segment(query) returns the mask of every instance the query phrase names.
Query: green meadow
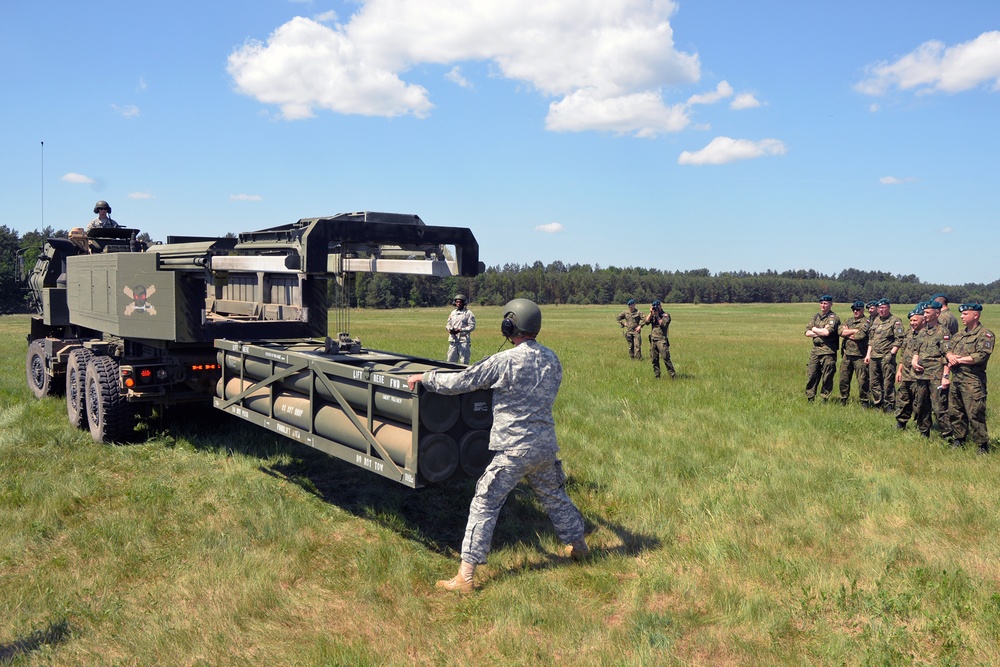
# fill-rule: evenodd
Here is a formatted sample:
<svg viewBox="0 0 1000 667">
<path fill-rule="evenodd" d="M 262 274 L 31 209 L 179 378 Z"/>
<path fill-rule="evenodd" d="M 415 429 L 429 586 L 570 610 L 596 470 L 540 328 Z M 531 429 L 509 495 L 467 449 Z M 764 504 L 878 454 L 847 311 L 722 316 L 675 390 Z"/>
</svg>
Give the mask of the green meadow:
<svg viewBox="0 0 1000 667">
<path fill-rule="evenodd" d="M 803 334 L 815 304 L 788 305 L 672 305 L 671 351 L 679 379 L 654 380 L 645 341 L 643 362 L 630 361 L 615 318 L 621 306 L 546 306 L 540 340 L 560 354 L 565 374 L 555 413 L 569 493 L 584 513 L 592 555 L 581 564 L 566 560 L 543 510 L 526 487 L 514 491 L 501 514 L 489 563 L 476 571 L 480 589 L 466 597 L 436 590 L 434 581 L 455 574 L 473 481 L 411 490 L 209 408 L 173 408 L 134 445 L 99 445 L 68 424 L 62 398 L 32 399 L 24 380 L 26 315 L 0 318 L 0 665 L 823 665 L 1000 665 L 1000 452 L 984 457 L 896 428 L 892 417 L 851 405 L 807 403 L 803 395 L 810 342 Z M 351 332 L 369 347 L 441 359 L 446 351 L 446 309 L 351 311 Z M 473 338 L 474 361 L 500 349 L 500 308 L 473 307 L 480 326 Z M 989 427 L 997 442 L 1000 389 L 996 359 L 990 371 Z M 1000 330 L 993 307 L 986 306 L 983 324 Z"/>
</svg>

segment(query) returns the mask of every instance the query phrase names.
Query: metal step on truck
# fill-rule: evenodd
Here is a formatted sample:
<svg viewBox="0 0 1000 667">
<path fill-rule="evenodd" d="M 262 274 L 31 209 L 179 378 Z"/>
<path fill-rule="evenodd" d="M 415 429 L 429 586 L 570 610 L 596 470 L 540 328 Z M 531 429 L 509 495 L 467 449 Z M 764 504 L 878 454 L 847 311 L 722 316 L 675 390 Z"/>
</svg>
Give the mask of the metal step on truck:
<svg viewBox="0 0 1000 667">
<path fill-rule="evenodd" d="M 137 240 L 137 229 L 74 229 L 68 239 L 47 238 L 33 269 L 25 276 L 33 309 L 26 359 L 26 383 L 37 398 L 64 393 L 68 419 L 101 443 L 135 439 L 137 422 L 176 404 L 203 403 L 415 489 L 457 477 L 478 477 L 492 458 L 488 443 L 493 410 L 488 390 L 456 398 L 407 388 L 405 375 L 430 369 L 461 369 L 460 365 L 365 348 L 346 329 L 329 337 L 328 282 L 335 279 L 344 294 L 359 272 L 405 273 L 432 276 L 474 276 L 483 271 L 476 239 L 468 228 L 427 226 L 417 215 L 360 212 L 315 218 L 226 238 L 169 237 L 164 244 L 148 245 Z M 349 308 L 337 303 L 339 324 L 349 321 Z"/>
</svg>

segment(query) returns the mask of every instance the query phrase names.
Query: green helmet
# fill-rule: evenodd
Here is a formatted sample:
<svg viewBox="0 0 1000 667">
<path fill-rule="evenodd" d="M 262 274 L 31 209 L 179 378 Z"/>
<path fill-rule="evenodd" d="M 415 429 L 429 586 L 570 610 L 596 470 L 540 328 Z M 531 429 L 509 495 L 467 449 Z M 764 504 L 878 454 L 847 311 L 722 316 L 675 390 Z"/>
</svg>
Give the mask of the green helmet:
<svg viewBox="0 0 1000 667">
<path fill-rule="evenodd" d="M 501 334 L 507 337 L 517 334 L 537 335 L 540 331 L 542 322 L 542 314 L 538 306 L 530 300 L 522 298 L 510 300 L 504 307 L 504 317 L 501 327 Z"/>
<path fill-rule="evenodd" d="M 111 213 L 111 208 L 109 204 L 105 200 L 100 200 L 95 203 L 94 208 L 94 213 L 97 214 L 101 208 L 106 208 L 109 214 Z"/>
<path fill-rule="evenodd" d="M 452 301 L 453 304 L 458 301 L 462 301 L 463 303 L 467 303 L 467 299 L 465 295 L 460 293 L 455 295 Z"/>
</svg>

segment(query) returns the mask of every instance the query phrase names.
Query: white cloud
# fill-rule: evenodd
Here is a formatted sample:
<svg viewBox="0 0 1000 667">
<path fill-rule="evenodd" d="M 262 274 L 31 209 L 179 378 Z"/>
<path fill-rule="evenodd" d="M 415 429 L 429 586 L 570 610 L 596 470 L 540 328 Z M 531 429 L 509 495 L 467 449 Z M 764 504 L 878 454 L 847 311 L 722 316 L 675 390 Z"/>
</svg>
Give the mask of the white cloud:
<svg viewBox="0 0 1000 667">
<path fill-rule="evenodd" d="M 712 140 L 705 148 L 694 152 L 686 151 L 682 152 L 678 159 L 678 164 L 700 165 L 707 164 L 719 165 L 736 161 L 776 155 L 783 155 L 788 151 L 782 141 L 775 139 L 765 139 L 756 142 L 743 139 L 733 139 L 728 137 L 720 136 Z"/>
<path fill-rule="evenodd" d="M 648 136 L 678 127 L 673 107 L 664 102 L 660 90 L 697 81 L 701 75 L 698 56 L 676 50 L 669 18 L 677 8 L 673 0 L 578 0 L 570 4 L 530 0 L 366 0 L 346 24 L 327 26 L 299 16 L 279 27 L 265 42 L 251 41 L 233 51 L 227 65 L 237 90 L 267 104 L 277 105 L 285 119 L 308 118 L 321 108 L 338 113 L 383 116 L 412 115 L 423 118 L 433 107 L 428 89 L 400 78 L 416 65 L 453 65 L 469 61 L 486 61 L 500 76 L 528 84 L 535 90 L 554 99 L 546 123 L 552 130 L 604 130 Z"/>
<path fill-rule="evenodd" d="M 535 231 L 538 231 L 551 234 L 556 233 L 562 232 L 564 228 L 562 224 L 557 222 L 553 222 L 551 223 L 544 224 L 535 227 Z"/>
<path fill-rule="evenodd" d="M 730 104 L 730 108 L 734 110 L 740 110 L 760 107 L 761 103 L 753 94 L 747 93 L 741 93 L 736 96 Z"/>
<path fill-rule="evenodd" d="M 112 104 L 112 109 L 125 118 L 132 118 L 140 116 L 140 111 L 138 107 L 134 105 L 129 105 L 119 106 L 116 104 Z"/>
<path fill-rule="evenodd" d="M 63 175 L 60 180 L 70 183 L 81 184 L 93 184 L 97 182 L 90 177 L 80 174 L 71 172 Z"/>
<path fill-rule="evenodd" d="M 262 196 L 258 195 L 240 194 L 235 195 L 230 195 L 230 201 L 251 201 L 253 202 L 262 201 Z"/>
<path fill-rule="evenodd" d="M 890 176 L 884 176 L 879 179 L 879 182 L 884 185 L 896 185 L 905 183 L 916 182 L 917 179 L 912 177 L 906 177 L 902 178 Z"/>
<path fill-rule="evenodd" d="M 137 90 L 139 91 L 143 91 L 147 90 L 147 84 L 144 78 L 144 76 L 140 76 L 139 79 L 137 86 Z"/>
<path fill-rule="evenodd" d="M 984 33 L 970 41 L 947 47 L 942 42 L 934 40 L 923 43 L 915 50 L 892 63 L 882 62 L 868 66 L 865 70 L 867 77 L 855 85 L 856 91 L 870 95 L 883 95 L 892 89 L 913 90 L 918 94 L 937 92 L 953 93 L 967 90 L 992 81 L 992 91 L 1000 90 L 1000 30 Z"/>
<path fill-rule="evenodd" d="M 459 66 L 454 66 L 445 76 L 446 79 L 462 87 L 469 88 L 473 86 L 461 73 Z"/>
<path fill-rule="evenodd" d="M 686 103 L 690 106 L 697 104 L 713 104 L 721 100 L 732 96 L 734 91 L 730 84 L 726 81 L 721 81 L 714 92 L 705 94 L 699 94 L 691 96 Z"/>
<path fill-rule="evenodd" d="M 939 231 L 944 234 L 949 234 L 953 232 L 953 228 L 949 226 L 945 226 Z"/>
<path fill-rule="evenodd" d="M 135 192 L 127 194 L 128 198 L 135 200 L 141 200 L 154 199 L 155 197 L 151 193 L 143 192 Z"/>
<path fill-rule="evenodd" d="M 312 18 L 316 21 L 322 23 L 333 23 L 337 21 L 338 17 L 337 13 L 333 10 L 329 10 L 316 15 Z"/>
<path fill-rule="evenodd" d="M 881 106 L 877 103 L 872 103 L 869 107 L 869 111 L 873 113 L 875 113 L 879 111 Z"/>
</svg>

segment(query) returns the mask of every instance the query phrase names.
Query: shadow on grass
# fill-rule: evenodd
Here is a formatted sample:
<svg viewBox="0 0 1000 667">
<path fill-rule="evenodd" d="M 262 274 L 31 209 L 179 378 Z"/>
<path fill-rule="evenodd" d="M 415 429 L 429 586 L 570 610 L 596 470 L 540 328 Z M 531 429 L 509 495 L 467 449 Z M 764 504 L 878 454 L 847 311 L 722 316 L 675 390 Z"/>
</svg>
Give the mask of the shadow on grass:
<svg viewBox="0 0 1000 667">
<path fill-rule="evenodd" d="M 208 408 L 184 414 L 186 419 L 171 428 L 172 437 L 184 438 L 197 449 L 232 452 L 271 461 L 259 468 L 262 472 L 297 485 L 327 502 L 355 515 L 387 527 L 435 552 L 452 557 L 460 553 L 470 504 L 475 491 L 476 479 L 458 479 L 413 489 L 241 420 L 228 416 L 220 420 L 218 410 Z M 500 513 L 493 541 L 493 549 L 517 545 L 530 547 L 542 555 L 548 552 L 540 537 L 554 533 L 551 522 L 529 487 L 522 481 L 510 495 Z M 588 535 L 599 525 L 619 537 L 619 545 L 599 552 L 632 556 L 659 546 L 659 540 L 653 536 L 640 534 L 623 525 L 596 517 L 585 517 Z M 569 487 L 575 483 L 571 477 Z"/>
<path fill-rule="evenodd" d="M 14 640 L 11 644 L 0 645 L 0 664 L 10 663 L 20 657 L 47 645 L 56 645 L 67 641 L 71 635 L 71 629 L 69 623 L 64 620 L 60 620 L 43 629 L 34 631 L 29 636 Z"/>
</svg>

